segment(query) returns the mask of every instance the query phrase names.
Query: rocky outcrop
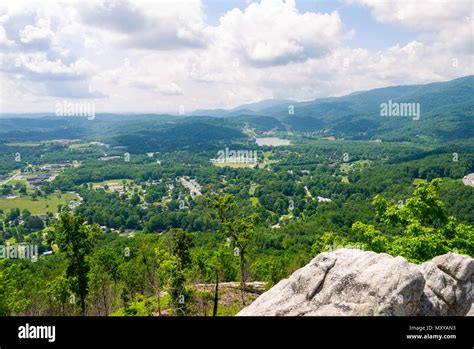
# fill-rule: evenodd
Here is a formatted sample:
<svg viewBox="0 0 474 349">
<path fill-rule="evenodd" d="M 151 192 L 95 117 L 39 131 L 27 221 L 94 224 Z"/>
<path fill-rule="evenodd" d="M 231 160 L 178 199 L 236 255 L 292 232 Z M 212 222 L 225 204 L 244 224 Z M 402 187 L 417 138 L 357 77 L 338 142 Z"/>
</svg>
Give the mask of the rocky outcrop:
<svg viewBox="0 0 474 349">
<path fill-rule="evenodd" d="M 287 279 L 283 280 L 259 297 L 249 306 L 241 311 L 237 316 L 360 316 L 364 315 L 399 316 L 467 315 L 473 301 L 472 288 L 472 281 L 474 273 L 474 260 L 470 257 L 451 253 L 436 257 L 432 261 L 418 265 L 407 262 L 404 258 L 353 249 L 340 249 L 333 252 L 322 253 L 316 257 L 306 266 L 296 271 Z"/>
</svg>

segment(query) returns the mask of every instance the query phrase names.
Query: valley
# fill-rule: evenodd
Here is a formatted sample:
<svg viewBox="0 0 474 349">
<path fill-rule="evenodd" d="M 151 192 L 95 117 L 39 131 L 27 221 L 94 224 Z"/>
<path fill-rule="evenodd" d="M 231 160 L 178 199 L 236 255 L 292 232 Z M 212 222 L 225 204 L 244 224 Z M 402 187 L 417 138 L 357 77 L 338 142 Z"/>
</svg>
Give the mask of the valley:
<svg viewBox="0 0 474 349">
<path fill-rule="evenodd" d="M 234 315 L 255 297 L 228 286 L 246 282 L 270 287 L 307 263 L 317 254 L 337 246 L 352 246 L 402 256 L 417 264 L 450 251 L 474 256 L 473 226 L 474 188 L 469 183 L 474 167 L 474 145 L 471 137 L 472 99 L 465 94 L 463 106 L 470 105 L 467 114 L 455 104 L 444 114 L 437 114 L 426 99 L 433 87 L 426 85 L 426 96 L 419 87 L 415 95 L 424 102 L 420 119 L 383 117 L 362 107 L 384 91 L 371 91 L 328 101 L 294 103 L 294 114 L 285 115 L 286 106 L 279 104 L 255 114 L 226 116 L 225 110 L 215 116 L 114 115 L 95 114 L 95 119 L 43 116 L 33 120 L 0 118 L 0 244 L 35 244 L 39 246 L 39 261 L 18 260 L 25 270 L 39 269 L 9 298 L 5 314 L 77 314 L 82 311 L 88 315 L 212 315 L 216 278 L 223 288 L 216 314 Z M 88 290 L 82 305 L 68 303 L 69 295 L 75 294 L 64 281 L 65 258 L 48 236 L 73 217 L 79 217 L 95 241 L 89 257 Z M 409 212 L 426 195 L 436 197 L 435 214 L 441 221 L 432 224 Z M 471 76 L 438 86 L 449 96 L 468 86 L 473 90 Z M 381 213 L 385 210 L 417 222 L 421 230 L 415 234 L 402 218 L 393 226 Z M 15 280 L 14 261 L 3 261 L 10 279 Z M 41 291 L 43 281 L 49 285 L 45 292 Z M 440 132 L 448 124 L 451 133 Z M 334 110 L 343 101 L 344 107 Z"/>
</svg>

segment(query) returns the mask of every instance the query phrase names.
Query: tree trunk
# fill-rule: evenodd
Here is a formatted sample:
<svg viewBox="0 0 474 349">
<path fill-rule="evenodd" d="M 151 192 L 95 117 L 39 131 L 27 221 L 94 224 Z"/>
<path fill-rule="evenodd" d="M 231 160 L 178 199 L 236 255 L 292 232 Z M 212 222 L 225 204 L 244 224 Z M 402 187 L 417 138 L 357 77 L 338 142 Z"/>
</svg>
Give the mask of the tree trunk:
<svg viewBox="0 0 474 349">
<path fill-rule="evenodd" d="M 244 294 L 245 290 L 245 266 L 244 251 L 242 250 L 240 250 L 240 281 L 241 295 L 242 303 L 244 306 L 246 305 L 245 300 Z"/>
<path fill-rule="evenodd" d="M 108 299 L 107 291 L 108 293 L 107 286 L 103 284 L 102 284 L 102 294 L 104 309 L 104 316 L 108 316 Z"/>
<path fill-rule="evenodd" d="M 162 288 L 158 287 L 157 296 L 158 308 L 158 312 L 159 316 L 163 315 L 161 313 L 161 302 L 160 297 L 161 289 Z"/>
<path fill-rule="evenodd" d="M 214 318 L 217 314 L 218 306 L 218 293 L 219 279 L 219 275 L 217 271 L 216 276 L 216 280 L 214 294 L 214 301 L 213 312 L 213 316 Z"/>
<path fill-rule="evenodd" d="M 82 312 L 82 316 L 85 316 L 86 311 L 85 302 L 85 295 L 81 294 L 80 297 L 81 308 Z"/>
</svg>

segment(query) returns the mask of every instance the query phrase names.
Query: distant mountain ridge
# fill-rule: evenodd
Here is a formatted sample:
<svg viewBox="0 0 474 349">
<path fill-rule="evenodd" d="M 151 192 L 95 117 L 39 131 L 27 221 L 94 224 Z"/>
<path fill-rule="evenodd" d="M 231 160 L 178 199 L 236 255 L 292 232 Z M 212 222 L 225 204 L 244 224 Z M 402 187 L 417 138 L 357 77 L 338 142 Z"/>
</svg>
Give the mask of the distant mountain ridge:
<svg viewBox="0 0 474 349">
<path fill-rule="evenodd" d="M 232 109 L 199 109 L 193 112 L 192 115 L 205 116 L 231 116 L 245 114 L 257 114 L 269 108 L 276 107 L 283 105 L 292 104 L 296 102 L 289 99 L 268 99 L 257 102 L 245 104 Z"/>
<path fill-rule="evenodd" d="M 394 86 L 352 93 L 346 96 L 317 99 L 309 102 L 299 102 L 288 100 L 278 100 L 274 103 L 268 100 L 238 107 L 228 111 L 216 110 L 204 115 L 209 116 L 222 116 L 240 119 L 251 127 L 264 131 L 274 129 L 282 131 L 318 132 L 322 135 L 329 135 L 341 138 L 362 139 L 380 139 L 390 141 L 415 141 L 428 142 L 442 140 L 464 139 L 474 137 L 474 75 L 448 81 L 419 85 Z M 414 120 L 409 116 L 381 116 L 381 103 L 418 103 L 421 111 L 420 120 Z M 269 128 L 262 127 L 262 118 L 266 118 Z M 249 106 L 259 106 L 249 111 Z M 294 114 L 288 110 L 291 104 Z"/>
<path fill-rule="evenodd" d="M 163 139 L 179 141 L 176 136 L 189 138 L 188 147 L 193 142 L 200 142 L 199 137 L 205 137 L 205 129 L 214 136 L 208 138 L 223 141 L 242 137 L 243 128 L 252 128 L 259 134 L 270 131 L 299 133 L 312 138 L 334 137 L 340 139 L 390 141 L 424 143 L 435 143 L 455 141 L 468 141 L 474 138 L 474 75 L 445 82 L 440 82 L 423 85 L 394 86 L 353 93 L 342 97 L 332 97 L 303 102 L 299 102 L 287 99 L 267 100 L 243 105 L 230 110 L 203 110 L 183 115 L 155 114 L 130 114 L 98 113 L 94 121 L 90 121 L 83 117 L 58 117 L 48 113 L 25 114 L 2 114 L 0 118 L 0 143 L 15 140 L 33 139 L 38 140 L 87 137 L 93 139 L 100 137 L 107 138 L 119 134 L 131 135 L 151 130 Z M 402 103 L 419 104 L 420 114 L 417 119 L 410 115 L 400 116 L 384 116 L 381 112 L 382 103 Z"/>
</svg>

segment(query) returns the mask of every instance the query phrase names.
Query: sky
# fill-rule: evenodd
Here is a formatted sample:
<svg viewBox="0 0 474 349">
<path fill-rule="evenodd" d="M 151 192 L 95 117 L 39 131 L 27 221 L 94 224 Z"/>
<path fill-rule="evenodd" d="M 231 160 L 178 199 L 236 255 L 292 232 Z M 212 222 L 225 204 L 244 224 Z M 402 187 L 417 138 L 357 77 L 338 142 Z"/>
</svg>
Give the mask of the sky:
<svg viewBox="0 0 474 349">
<path fill-rule="evenodd" d="M 242 104 L 275 98 L 288 98 L 302 101 L 388 86 L 437 82 L 474 74 L 474 1 L 438 0 L 396 1 L 374 0 L 336 0 L 330 1 L 308 0 L 188 0 L 40 1 L 0 0 L 0 113 L 54 112 L 58 103 L 94 103 L 96 112 L 153 113 L 176 113 L 211 108 L 232 108 Z"/>
</svg>

